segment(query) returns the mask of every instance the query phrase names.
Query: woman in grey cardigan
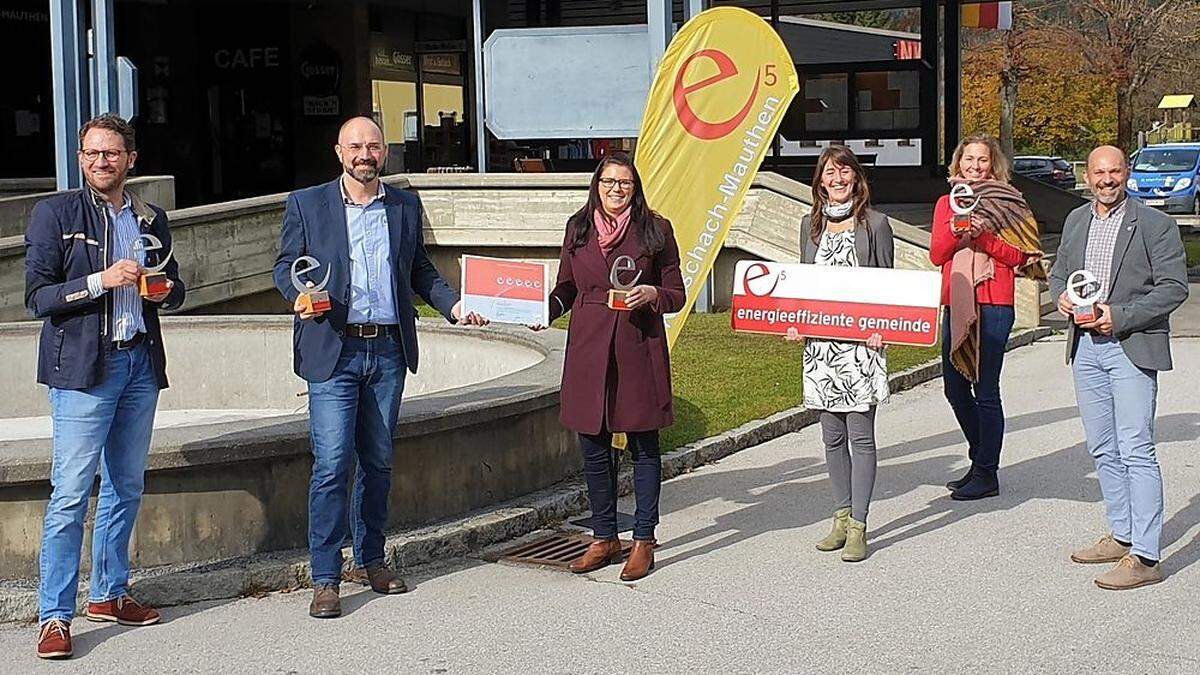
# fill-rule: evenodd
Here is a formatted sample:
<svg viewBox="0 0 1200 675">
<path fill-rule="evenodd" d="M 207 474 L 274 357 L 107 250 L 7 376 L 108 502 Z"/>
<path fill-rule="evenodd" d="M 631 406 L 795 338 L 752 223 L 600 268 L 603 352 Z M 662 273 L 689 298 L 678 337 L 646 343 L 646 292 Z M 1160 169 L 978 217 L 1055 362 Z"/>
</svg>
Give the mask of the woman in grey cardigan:
<svg viewBox="0 0 1200 675">
<path fill-rule="evenodd" d="M 842 560 L 855 563 L 867 557 L 866 520 L 876 474 L 875 414 L 877 405 L 888 398 L 887 362 L 881 335 L 876 333 L 865 343 L 808 338 L 803 352 L 803 391 L 805 407 L 821 411 L 820 419 L 835 508 L 831 533 L 816 545 L 820 551 L 842 550 Z M 819 157 L 813 183 L 813 210 L 801 222 L 800 241 L 801 263 L 858 267 L 894 267 L 894 245 L 888 217 L 871 209 L 869 189 L 863 169 L 851 151 L 844 146 L 831 145 Z"/>
</svg>

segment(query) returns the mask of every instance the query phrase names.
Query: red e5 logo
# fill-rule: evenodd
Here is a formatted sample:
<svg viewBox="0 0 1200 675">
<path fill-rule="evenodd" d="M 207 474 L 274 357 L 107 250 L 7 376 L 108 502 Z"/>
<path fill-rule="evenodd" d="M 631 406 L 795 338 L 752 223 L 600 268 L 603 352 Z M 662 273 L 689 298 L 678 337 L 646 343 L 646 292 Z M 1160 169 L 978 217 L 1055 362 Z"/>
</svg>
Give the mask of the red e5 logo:
<svg viewBox="0 0 1200 675">
<path fill-rule="evenodd" d="M 687 58 L 677 72 L 673 90 L 673 102 L 679 120 L 688 133 L 702 140 L 714 140 L 726 136 L 745 120 L 751 109 L 760 85 L 760 79 L 756 77 L 753 87 L 743 107 L 734 115 L 726 120 L 718 122 L 709 122 L 700 118 L 694 110 L 688 100 L 688 95 L 737 75 L 739 71 L 731 58 L 725 53 L 716 49 L 702 49 Z M 694 61 L 701 58 L 711 60 L 717 67 L 717 73 L 698 82 L 685 86 L 684 79 L 689 68 Z"/>
</svg>

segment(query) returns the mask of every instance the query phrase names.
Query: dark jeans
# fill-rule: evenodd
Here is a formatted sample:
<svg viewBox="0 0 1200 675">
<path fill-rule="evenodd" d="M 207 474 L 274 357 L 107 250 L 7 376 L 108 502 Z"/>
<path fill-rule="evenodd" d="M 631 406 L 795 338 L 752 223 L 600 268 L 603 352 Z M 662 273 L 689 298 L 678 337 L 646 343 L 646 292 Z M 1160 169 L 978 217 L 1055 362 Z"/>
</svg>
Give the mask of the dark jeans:
<svg viewBox="0 0 1200 675">
<path fill-rule="evenodd" d="M 406 374 L 402 350 L 395 335 L 386 335 L 373 339 L 347 338 L 331 379 L 320 383 L 309 383 L 310 426 L 314 459 L 309 495 L 309 544 L 314 584 L 337 584 L 341 574 L 342 560 L 341 547 L 346 537 L 348 507 L 352 509 L 349 520 L 355 530 L 354 557 L 361 566 L 372 565 L 383 561 L 384 531 L 387 525 L 393 451 L 393 433 L 396 426 Z M 356 475 L 353 501 L 348 498 L 348 485 L 352 470 Z"/>
<path fill-rule="evenodd" d="M 942 350 L 943 379 L 945 395 L 952 408 L 969 446 L 969 455 L 974 473 L 995 477 L 999 466 L 1005 423 L 1000 391 L 1000 379 L 1006 344 L 1014 322 L 1014 308 L 1010 306 L 980 304 L 980 348 L 979 381 L 973 384 L 954 368 L 949 359 L 950 316 L 948 307 L 943 321 Z"/>
<path fill-rule="evenodd" d="M 611 446 L 612 433 L 603 432 L 597 435 L 579 434 L 584 460 L 584 472 L 593 519 L 594 536 L 599 539 L 617 538 L 617 468 L 616 453 Z M 661 464 L 658 431 L 628 433 L 628 450 L 633 462 L 634 489 L 636 501 L 634 539 L 650 541 L 655 539 L 655 527 L 659 521 L 659 499 L 661 488 Z"/>
</svg>

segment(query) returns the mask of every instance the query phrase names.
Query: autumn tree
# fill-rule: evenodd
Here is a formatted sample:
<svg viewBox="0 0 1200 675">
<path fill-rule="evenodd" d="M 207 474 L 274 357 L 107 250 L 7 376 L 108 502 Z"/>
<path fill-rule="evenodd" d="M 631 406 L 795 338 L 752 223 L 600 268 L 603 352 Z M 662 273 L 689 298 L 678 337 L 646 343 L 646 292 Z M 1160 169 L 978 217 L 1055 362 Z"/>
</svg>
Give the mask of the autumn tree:
<svg viewBox="0 0 1200 675">
<path fill-rule="evenodd" d="M 1003 105 L 1005 60 L 1012 58 L 1002 34 L 993 32 L 969 37 L 970 44 L 964 48 L 962 91 L 962 121 L 965 132 L 980 130 L 1008 139 L 1006 154 L 1058 154 L 1075 158 L 1081 157 L 1094 145 L 1114 142 L 1116 133 L 1116 112 L 1111 87 L 1102 76 L 1089 72 L 1081 54 L 1069 46 L 1031 36 L 1021 41 L 1021 67 L 1016 73 L 1019 79 L 1013 100 Z M 1012 122 L 1002 120 L 1009 110 Z"/>
<path fill-rule="evenodd" d="M 974 60 L 975 67 L 985 64 L 998 76 L 999 95 L 998 102 L 998 139 L 1005 153 L 1012 157 L 1015 149 L 1015 124 L 1019 94 L 1022 82 L 1031 80 L 1041 69 L 1051 32 L 1044 27 L 1045 20 L 1057 7 L 1053 0 L 1027 0 L 1027 3 L 1013 3 L 1013 24 L 1011 29 L 1002 31 L 970 30 L 962 37 L 966 52 L 980 57 Z"/>
<path fill-rule="evenodd" d="M 1040 27 L 1053 33 L 1056 38 L 1078 50 L 1091 72 L 1102 76 L 1112 83 L 1117 113 L 1117 145 L 1130 150 L 1134 144 L 1134 121 L 1138 94 L 1155 75 L 1165 70 L 1194 71 L 1200 63 L 1196 56 L 1200 48 L 1200 0 L 1061 0 L 1061 10 L 1040 22 Z"/>
</svg>

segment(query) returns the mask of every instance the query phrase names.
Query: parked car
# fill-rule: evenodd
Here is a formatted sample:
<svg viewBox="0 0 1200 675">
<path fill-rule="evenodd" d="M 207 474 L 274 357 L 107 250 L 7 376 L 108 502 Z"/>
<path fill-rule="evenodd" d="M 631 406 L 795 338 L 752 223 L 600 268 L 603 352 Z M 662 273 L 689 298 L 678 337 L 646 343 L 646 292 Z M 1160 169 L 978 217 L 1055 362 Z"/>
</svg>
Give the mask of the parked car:
<svg viewBox="0 0 1200 675">
<path fill-rule="evenodd" d="M 1076 186 L 1076 178 L 1071 164 L 1062 158 L 1055 156 L 1016 156 L 1014 160 L 1013 170 L 1018 174 L 1066 190 L 1073 190 Z"/>
<path fill-rule="evenodd" d="M 1127 193 L 1147 205 L 1159 208 L 1169 213 L 1184 213 L 1200 215 L 1200 193 L 1197 189 L 1197 182 L 1200 178 L 1200 143 L 1174 143 L 1147 146 L 1135 153 L 1132 159 L 1131 176 L 1127 184 Z"/>
</svg>

